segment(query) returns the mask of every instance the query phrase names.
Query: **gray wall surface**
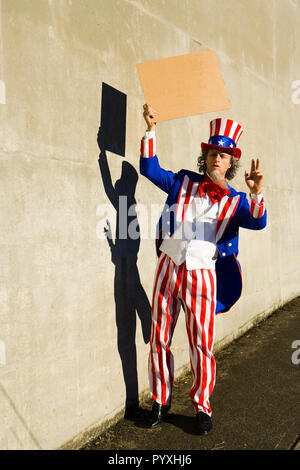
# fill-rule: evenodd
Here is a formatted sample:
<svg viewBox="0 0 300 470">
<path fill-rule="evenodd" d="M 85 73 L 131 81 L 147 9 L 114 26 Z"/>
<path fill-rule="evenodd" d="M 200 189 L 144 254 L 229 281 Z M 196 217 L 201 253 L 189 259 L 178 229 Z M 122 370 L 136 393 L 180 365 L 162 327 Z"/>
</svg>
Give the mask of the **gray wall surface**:
<svg viewBox="0 0 300 470">
<path fill-rule="evenodd" d="M 144 99 L 136 68 L 138 62 L 212 49 L 216 51 L 231 104 L 230 110 L 168 121 L 157 125 L 157 150 L 162 167 L 176 171 L 184 167 L 195 171 L 201 141 L 208 141 L 209 121 L 217 117 L 228 117 L 241 123 L 245 129 L 239 143 L 243 151 L 240 172 L 232 184 L 238 190 L 247 191 L 243 176 L 253 157 L 260 157 L 265 176 L 264 194 L 268 210 L 268 227 L 260 232 L 241 230 L 239 259 L 242 265 L 244 280 L 242 297 L 229 313 L 216 317 L 216 351 L 280 305 L 299 294 L 300 278 L 299 230 L 300 224 L 299 160 L 300 76 L 300 0 L 85 0 L 0 0 L 0 154 L 1 176 L 0 389 L 0 449 L 52 449 L 79 444 L 81 438 L 98 429 L 123 409 L 126 399 L 147 390 L 148 330 L 153 281 L 156 264 L 152 221 L 156 222 L 166 196 L 138 173 L 140 140 L 145 131 L 142 109 Z M 100 120 L 102 82 L 125 94 L 127 101 L 125 158 L 108 151 L 99 172 L 97 136 Z M 111 248 L 103 234 L 108 219 L 114 237 L 116 228 L 116 206 L 112 205 L 116 194 L 123 194 L 122 177 L 132 182 L 141 238 L 121 256 L 117 246 Z M 177 374 L 189 363 L 188 346 L 183 312 L 172 339 Z"/>
</svg>

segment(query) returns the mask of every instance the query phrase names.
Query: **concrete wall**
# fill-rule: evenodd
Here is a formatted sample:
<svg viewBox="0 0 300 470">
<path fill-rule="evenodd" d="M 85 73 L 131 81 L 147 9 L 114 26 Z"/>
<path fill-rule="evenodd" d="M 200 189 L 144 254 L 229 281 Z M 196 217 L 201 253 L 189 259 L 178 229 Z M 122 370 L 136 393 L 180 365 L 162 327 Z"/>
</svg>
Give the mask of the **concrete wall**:
<svg viewBox="0 0 300 470">
<path fill-rule="evenodd" d="M 126 158 L 107 152 L 107 162 L 113 186 L 121 176 L 123 160 L 128 162 L 132 173 L 138 169 L 140 139 L 145 129 L 142 113 L 144 99 L 135 66 L 138 62 L 210 49 L 216 50 L 232 106 L 229 111 L 196 116 L 162 123 L 157 127 L 158 151 L 162 166 L 176 171 L 184 166 L 195 170 L 201 141 L 208 139 L 208 121 L 219 116 L 238 120 L 246 129 L 239 142 L 243 150 L 242 167 L 233 185 L 239 190 L 247 190 L 242 176 L 252 157 L 260 157 L 265 175 L 265 197 L 268 209 L 268 228 L 261 232 L 240 231 L 240 258 L 244 275 L 243 296 L 230 312 L 217 318 L 216 350 L 248 328 L 256 321 L 300 292 L 298 234 L 300 223 L 299 163 L 300 73 L 300 0 L 56 0 L 0 0 L 0 140 L 1 190 L 0 375 L 0 449 L 53 449 L 62 446 L 77 446 L 80 440 L 122 410 L 126 398 L 125 383 L 117 342 L 128 345 L 125 355 L 136 342 L 139 393 L 148 388 L 147 367 L 148 345 L 142 327 L 146 329 L 156 261 L 153 239 L 140 239 L 137 263 L 125 257 L 125 265 L 112 259 L 109 244 L 102 236 L 105 219 L 109 219 L 114 234 L 116 213 L 108 198 L 98 166 L 99 152 L 96 139 L 99 125 L 102 81 L 127 95 Z M 145 213 L 150 210 L 150 203 L 162 204 L 166 196 L 139 175 L 135 193 L 141 231 L 147 233 Z M 130 292 L 138 288 L 144 307 L 139 309 L 140 317 L 123 311 L 118 300 L 127 291 L 123 284 L 127 266 L 136 274 Z M 183 313 L 174 335 L 174 353 L 178 373 L 189 361 Z M 133 375 L 127 379 L 131 396 L 135 393 Z M 101 212 L 106 203 L 108 212 Z"/>
</svg>

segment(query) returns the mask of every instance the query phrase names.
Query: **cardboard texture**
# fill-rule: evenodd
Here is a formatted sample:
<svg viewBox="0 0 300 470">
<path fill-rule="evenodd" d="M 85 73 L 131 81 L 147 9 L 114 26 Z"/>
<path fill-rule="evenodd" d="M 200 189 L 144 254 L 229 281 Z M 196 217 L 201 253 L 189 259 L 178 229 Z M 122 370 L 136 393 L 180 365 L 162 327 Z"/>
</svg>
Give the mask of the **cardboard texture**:
<svg viewBox="0 0 300 470">
<path fill-rule="evenodd" d="M 225 86 L 215 51 L 210 50 L 200 52 L 140 63 L 136 64 L 145 99 L 157 113 L 155 117 L 157 122 L 168 120 L 199 114 L 223 110 L 230 108 L 230 103 Z"/>
</svg>

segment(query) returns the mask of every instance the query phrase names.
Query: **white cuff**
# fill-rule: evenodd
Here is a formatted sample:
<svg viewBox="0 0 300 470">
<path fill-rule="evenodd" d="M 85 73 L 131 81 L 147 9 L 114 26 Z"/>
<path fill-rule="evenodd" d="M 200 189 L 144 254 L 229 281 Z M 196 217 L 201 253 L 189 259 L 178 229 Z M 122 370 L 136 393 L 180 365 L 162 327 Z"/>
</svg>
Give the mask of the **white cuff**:
<svg viewBox="0 0 300 470">
<path fill-rule="evenodd" d="M 155 131 L 146 131 L 145 136 L 147 138 L 151 138 L 155 137 Z"/>
<path fill-rule="evenodd" d="M 250 193 L 250 196 L 251 200 L 252 200 L 257 203 L 260 204 L 263 198 L 263 195 L 261 191 L 258 195 Z"/>
<path fill-rule="evenodd" d="M 142 138 L 141 143 L 141 151 L 140 156 L 143 158 L 149 158 L 153 157 L 156 153 L 156 139 L 155 132 L 153 131 L 146 131 L 146 135 Z"/>
</svg>

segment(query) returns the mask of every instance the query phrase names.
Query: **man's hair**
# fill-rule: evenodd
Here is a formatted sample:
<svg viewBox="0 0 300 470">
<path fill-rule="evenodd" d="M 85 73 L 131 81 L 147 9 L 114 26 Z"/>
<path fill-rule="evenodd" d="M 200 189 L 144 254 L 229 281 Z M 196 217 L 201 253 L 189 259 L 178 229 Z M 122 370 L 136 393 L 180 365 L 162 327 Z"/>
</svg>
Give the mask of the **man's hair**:
<svg viewBox="0 0 300 470">
<path fill-rule="evenodd" d="M 232 156 L 231 157 L 231 166 L 227 171 L 225 175 L 226 179 L 230 180 L 234 178 L 240 165 L 240 164 L 239 160 L 238 160 Z M 207 170 L 206 162 L 206 158 L 208 153 L 208 151 L 204 151 L 198 158 L 197 163 L 199 172 L 205 174 Z"/>
</svg>

